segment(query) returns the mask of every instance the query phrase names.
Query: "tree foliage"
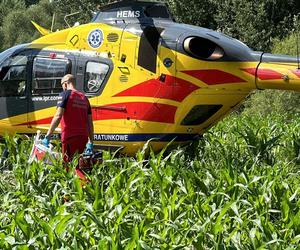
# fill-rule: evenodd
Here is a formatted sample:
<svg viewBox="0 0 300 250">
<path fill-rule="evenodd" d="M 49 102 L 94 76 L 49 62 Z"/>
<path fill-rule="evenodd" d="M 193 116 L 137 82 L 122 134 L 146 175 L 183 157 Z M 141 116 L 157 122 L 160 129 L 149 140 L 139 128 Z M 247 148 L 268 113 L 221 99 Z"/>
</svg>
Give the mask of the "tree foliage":
<svg viewBox="0 0 300 250">
<path fill-rule="evenodd" d="M 10 1 L 5 0 L 0 3 L 0 20 L 2 25 L 0 27 L 0 51 L 13 46 L 17 44 L 22 43 L 30 42 L 35 39 L 41 35 L 35 29 L 31 22 L 34 21 L 40 24 L 48 29 L 50 29 L 52 25 L 52 17 L 55 12 L 60 14 L 59 10 L 55 10 L 55 5 L 48 0 L 33 1 L 15 0 Z M 55 24 L 53 28 L 55 30 L 62 27 L 62 18 L 57 18 Z"/>
<path fill-rule="evenodd" d="M 195 0 L 190 0 L 188 5 L 185 1 L 177 0 L 168 0 L 177 18 L 181 22 L 202 26 L 213 29 L 217 29 L 226 34 L 242 41 L 252 48 L 256 50 L 270 51 L 273 43 L 274 38 L 282 39 L 290 32 L 293 25 L 293 17 L 299 14 L 300 10 L 300 1 L 296 0 L 291 0 L 287 1 L 283 0 L 226 0 L 222 1 L 212 0 L 205 0 L 201 1 Z"/>
<path fill-rule="evenodd" d="M 215 29 L 217 28 L 217 24 L 214 15 L 215 11 L 217 7 L 217 1 L 207 0 L 197 1 L 199 0 L 191 0 L 188 5 L 185 1 L 175 0 L 169 0 L 168 2 L 176 21 L 180 22 L 208 28 Z"/>
<path fill-rule="evenodd" d="M 74 24 L 75 22 L 84 23 L 89 22 L 91 19 L 93 15 L 98 9 L 100 6 L 109 2 L 109 0 L 58 0 L 54 0 L 54 2 L 56 10 L 60 11 L 64 15 L 72 14 L 78 12 L 80 12 L 78 14 L 70 16 L 68 19 L 71 24 Z"/>
<path fill-rule="evenodd" d="M 296 92 L 291 91 L 273 90 L 259 90 L 254 93 L 245 103 L 245 108 L 244 113 L 253 115 L 258 114 L 262 116 L 266 116 L 270 114 L 281 114 L 287 117 L 296 117 L 300 112 L 300 94 Z"/>
<path fill-rule="evenodd" d="M 3 23 L 8 14 L 13 10 L 21 10 L 26 8 L 24 1 L 18 0 L 3 0 L 1 1 L 0 2 L 0 51 L 7 46 L 5 46 L 5 44 L 4 40 L 5 36 L 3 27 L 4 27 Z"/>
</svg>

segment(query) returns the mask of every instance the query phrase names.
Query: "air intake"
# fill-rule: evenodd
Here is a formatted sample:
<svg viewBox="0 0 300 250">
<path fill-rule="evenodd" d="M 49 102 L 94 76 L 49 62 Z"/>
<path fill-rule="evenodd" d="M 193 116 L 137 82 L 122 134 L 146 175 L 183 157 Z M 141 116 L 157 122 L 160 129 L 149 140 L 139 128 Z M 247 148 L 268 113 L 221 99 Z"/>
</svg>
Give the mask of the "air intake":
<svg viewBox="0 0 300 250">
<path fill-rule="evenodd" d="M 196 58 L 207 60 L 216 60 L 222 58 L 224 55 L 224 50 L 215 43 L 211 41 L 208 39 L 200 37 L 189 37 L 184 40 L 183 47 L 186 52 L 190 55 Z"/>
</svg>

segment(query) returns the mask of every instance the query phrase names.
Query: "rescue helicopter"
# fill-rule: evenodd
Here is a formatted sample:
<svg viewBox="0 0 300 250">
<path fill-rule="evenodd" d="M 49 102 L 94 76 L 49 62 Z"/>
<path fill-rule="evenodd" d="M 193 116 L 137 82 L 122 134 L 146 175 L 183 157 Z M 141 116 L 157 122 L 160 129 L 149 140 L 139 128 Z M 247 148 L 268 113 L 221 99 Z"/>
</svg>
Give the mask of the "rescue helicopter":
<svg viewBox="0 0 300 250">
<path fill-rule="evenodd" d="M 241 42 L 224 34 L 208 29 L 175 22 L 166 4 L 158 2 L 125 0 L 108 4 L 102 7 L 89 23 L 54 32 L 50 32 L 35 23 L 43 36 L 30 43 L 18 45 L 0 53 L 0 133 L 35 134 L 37 130 L 47 131 L 55 111 L 58 93 L 62 91 L 60 81 L 65 74 L 70 73 L 76 77 L 77 88 L 85 93 L 91 102 L 95 133 L 94 142 L 97 146 L 114 150 L 119 149 L 123 154 L 134 155 L 150 139 L 154 150 L 160 150 L 172 140 L 174 144 L 185 144 L 197 139 L 214 124 L 231 112 L 255 89 L 276 89 L 300 91 L 300 71 L 297 58 L 254 51 Z"/>
</svg>

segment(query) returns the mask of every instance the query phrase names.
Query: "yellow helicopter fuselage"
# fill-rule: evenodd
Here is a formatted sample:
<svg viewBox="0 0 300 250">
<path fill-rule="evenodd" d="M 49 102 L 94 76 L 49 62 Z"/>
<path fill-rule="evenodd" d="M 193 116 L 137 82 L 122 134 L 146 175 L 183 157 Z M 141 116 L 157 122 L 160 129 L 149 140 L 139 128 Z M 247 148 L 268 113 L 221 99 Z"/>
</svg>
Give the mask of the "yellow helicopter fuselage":
<svg viewBox="0 0 300 250">
<path fill-rule="evenodd" d="M 95 22 L 51 33 L 40 38 L 25 46 L 22 50 L 27 57 L 24 93 L 16 96 L 8 96 L 4 93 L 0 96 L 6 104 L 1 111 L 2 115 L 0 120 L 1 134 L 10 133 L 20 133 L 31 134 L 48 128 L 56 109 L 57 91 L 36 87 L 58 79 L 47 78 L 41 74 L 49 61 L 59 71 L 60 63 L 67 59 L 70 65 L 67 72 L 75 75 L 79 89 L 88 95 L 92 108 L 95 134 L 94 142 L 100 146 L 119 150 L 128 155 L 133 155 L 150 139 L 154 150 L 159 150 L 172 140 L 177 144 L 186 143 L 197 139 L 213 125 L 233 110 L 255 89 L 287 89 L 300 91 L 300 72 L 295 58 L 272 55 L 253 51 L 240 42 L 217 32 L 193 26 L 176 23 L 168 19 L 141 19 L 141 13 L 117 10 L 115 20 L 108 19 L 107 23 Z M 20 110 L 22 105 L 24 112 L 10 112 L 9 109 Z M 20 101 L 13 108 L 14 100 Z M 139 20 L 126 22 L 128 15 L 130 20 Z"/>
</svg>

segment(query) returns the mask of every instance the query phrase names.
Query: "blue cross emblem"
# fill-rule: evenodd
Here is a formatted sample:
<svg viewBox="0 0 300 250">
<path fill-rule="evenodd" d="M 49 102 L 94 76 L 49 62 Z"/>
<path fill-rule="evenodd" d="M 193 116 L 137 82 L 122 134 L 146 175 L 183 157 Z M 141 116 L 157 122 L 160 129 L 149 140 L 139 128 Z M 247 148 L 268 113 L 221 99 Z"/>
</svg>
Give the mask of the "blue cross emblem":
<svg viewBox="0 0 300 250">
<path fill-rule="evenodd" d="M 99 48 L 101 46 L 103 39 L 103 34 L 101 30 L 100 29 L 96 29 L 92 31 L 91 31 L 88 36 L 88 42 L 90 46 L 90 47 L 95 48 Z"/>
</svg>

